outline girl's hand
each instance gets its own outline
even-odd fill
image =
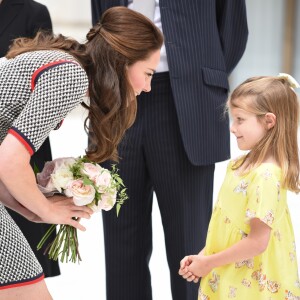
[[[190,256],[186,256],[181,260],[180,264],[180,268],[178,272],[183,278],[190,282],[193,281],[196,283],[199,281],[199,277],[195,276],[191,271],[189,271],[188,267],[190,264],[191,263]]]
[[[47,214],[41,217],[42,221],[46,223],[55,224],[65,224],[70,225],[80,230],[85,231],[85,227],[80,224],[79,220],[75,220],[72,218],[77,218],[81,219],[82,218],[89,219],[93,213],[92,209],[86,206],[76,206],[73,201],[73,199],[65,196],[59,195],[55,195],[46,199],[49,201],[49,210]]]
[[[195,276],[199,278],[202,277],[206,276],[212,269],[213,267],[210,262],[209,256],[206,256],[202,253],[197,254],[199,255],[193,255],[189,256],[189,264],[187,267],[188,272],[191,272]]]

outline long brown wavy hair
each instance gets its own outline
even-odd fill
[[[39,32],[34,39],[20,38],[15,40],[6,56],[9,59],[27,51],[48,50],[63,50],[76,58],[85,70],[89,79],[89,92],[90,101],[89,105],[82,103],[84,107],[88,109],[88,116],[85,122],[85,129],[90,135],[90,142],[86,154],[92,161],[101,162],[109,159],[118,160],[117,147],[126,131],[133,123],[135,119],[137,106],[136,97],[129,81],[127,73],[127,67],[139,61],[146,60],[151,54],[161,48],[163,41],[162,33],[152,22],[141,14],[124,7],[115,7],[109,9],[102,15],[101,19],[87,34],[87,41],[83,44],[60,34],[56,36],[47,32]]]
[[[268,112],[273,113],[276,117],[276,122],[273,128],[267,131],[266,135],[256,144],[254,148],[234,164],[233,169],[237,169],[243,165],[243,169],[248,171],[260,165],[269,153],[273,156],[281,168],[283,176],[283,187],[297,193],[300,191],[300,176],[299,153],[297,131],[298,131],[300,112],[299,102],[296,93],[291,87],[287,79],[280,77],[263,76],[265,77],[254,77],[250,78],[237,87],[233,92],[230,97],[227,104],[229,109],[234,108],[239,108],[254,114],[261,121]]]

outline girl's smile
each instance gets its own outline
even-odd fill
[[[251,150],[265,135],[267,131],[267,128],[264,123],[263,120],[259,120],[255,114],[251,113],[239,108],[232,108],[231,113],[233,121],[231,125],[230,131],[236,136],[239,149],[242,150]]]

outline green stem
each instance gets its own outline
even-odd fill
[[[52,225],[51,225],[49,229],[48,229],[46,233],[40,241],[38,245],[37,246],[37,250],[40,250],[45,242],[56,228],[56,225],[54,224]]]
[[[48,254],[49,259],[57,261],[59,257],[61,262],[66,262],[71,261],[74,263],[81,261],[81,257],[79,251],[79,246],[77,233],[77,229],[69,225],[60,225],[59,229],[53,241],[48,244],[43,254]],[[45,242],[50,236],[55,229],[57,225],[51,225],[51,226],[43,237],[38,245],[38,250],[43,246]],[[75,217],[74,220],[78,220]]]
[[[63,234],[64,229],[64,225],[60,225],[59,231],[58,232],[49,250],[49,258],[52,259],[57,260],[57,251],[59,251],[60,245],[60,241]]]

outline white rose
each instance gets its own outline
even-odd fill
[[[94,200],[92,203],[88,204],[88,208],[89,206],[93,211],[94,212],[100,212],[101,211],[101,207],[98,205],[97,207]]]
[[[61,166],[55,173],[51,174],[51,179],[53,184],[57,190],[61,193],[63,188],[65,190],[69,182],[73,180],[73,175],[69,168],[64,165],[61,165]]]

